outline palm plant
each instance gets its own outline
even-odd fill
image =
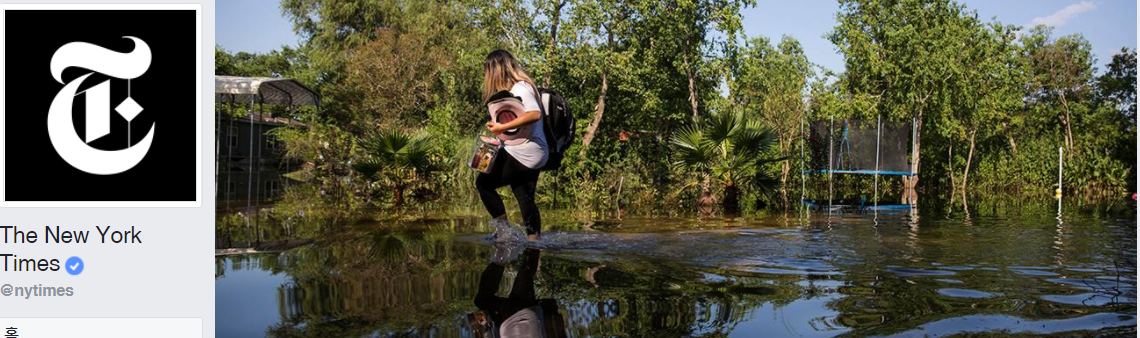
[[[699,175],[702,191],[698,205],[707,204],[711,195],[710,186],[714,181],[723,186],[722,208],[726,214],[735,214],[739,208],[739,195],[741,186],[750,185],[763,193],[770,193],[775,187],[775,179],[761,169],[767,164],[784,160],[784,158],[766,157],[776,140],[775,134],[755,120],[751,119],[739,112],[735,113],[726,111],[716,113],[681,130],[672,137],[673,154],[675,159],[674,165],[691,171]]]
[[[393,202],[397,207],[404,203],[405,192],[419,183],[425,181],[430,174],[437,169],[432,160],[433,148],[427,135],[420,133],[414,134],[398,129],[379,132],[362,141],[361,145],[364,150],[364,155],[353,164],[353,169],[362,175],[365,179],[393,189]]]

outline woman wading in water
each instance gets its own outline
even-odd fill
[[[511,95],[520,98],[524,109],[522,114],[509,120],[494,116],[486,125],[487,129],[498,137],[505,133],[511,136],[499,150],[490,173],[480,173],[476,180],[476,186],[483,204],[493,218],[492,223],[497,229],[507,221],[507,214],[501,197],[495,190],[508,184],[518,202],[526,231],[528,240],[536,240],[541,231],[541,219],[535,200],[536,185],[540,169],[546,164],[548,157],[548,148],[543,129],[541,108],[537,99],[537,88],[531,78],[523,71],[518,62],[508,51],[496,50],[488,55],[484,63],[484,103],[501,91],[509,91]]]

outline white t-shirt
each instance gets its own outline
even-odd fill
[[[533,123],[533,135],[528,138],[526,142],[516,145],[505,145],[505,150],[513,157],[526,167],[534,169],[540,168],[545,164],[548,158],[547,154],[548,150],[547,142],[545,138],[543,126],[543,120],[541,119]],[[534,111],[542,112],[534,88],[525,82],[520,81],[513,86],[510,90],[512,94],[521,98],[525,112]]]

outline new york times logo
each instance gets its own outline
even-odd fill
[[[195,207],[201,205],[202,157],[202,81],[208,74],[202,73],[201,5],[153,4],[0,4],[0,48],[3,52],[0,73],[0,207]],[[29,27],[40,27],[46,22],[65,23],[69,29],[29,31]]]
[[[48,115],[48,131],[53,147],[66,162],[77,169],[93,174],[106,175],[121,173],[134,167],[145,157],[151,145],[154,131],[153,125],[137,146],[121,150],[110,151],[93,148],[86,144],[110,133],[110,113],[108,103],[110,99],[110,80],[104,81],[83,91],[87,94],[85,139],[80,139],[71,122],[72,105],[80,84],[93,73],[87,73],[65,84],[52,101]],[[64,83],[61,72],[68,67],[78,67],[93,70],[117,78],[129,80],[144,74],[151,62],[151,51],[143,40],[128,36],[135,44],[135,51],[123,54],[88,43],[74,42],[62,46],[55,53],[51,61],[51,74],[57,82]],[[129,95],[115,110],[129,124],[143,110]],[[128,146],[131,141],[128,134]]]

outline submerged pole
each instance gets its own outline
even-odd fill
[[[231,94],[230,102],[227,106],[227,114],[228,126],[226,130],[227,154],[225,158],[227,165],[226,186],[227,190],[225,195],[225,204],[226,212],[232,211],[231,210],[230,202],[232,198],[230,195],[230,188],[232,184],[231,170],[232,166],[232,153],[236,145],[232,147],[229,142],[232,137],[236,137],[233,132],[233,125],[234,117],[232,104],[233,98]]]
[[[880,171],[879,163],[880,165],[881,131],[881,115],[877,115],[877,120],[876,150],[875,166],[874,185],[874,194],[873,198],[874,204],[877,210],[878,189],[879,169]]]
[[[265,140],[263,136],[264,128],[260,121],[265,113],[263,102],[259,102],[258,106],[259,116],[257,126],[257,132],[256,136],[257,142],[257,153],[255,159],[256,171],[255,192],[255,198],[258,204],[254,206],[256,218],[254,222],[256,239],[256,243],[260,244],[260,204],[262,200],[261,189],[260,191],[261,185],[260,183],[262,176],[260,161],[262,160],[261,156],[263,144]]]
[[[224,134],[227,145],[227,156],[221,159],[225,161],[227,165],[226,186],[227,190],[224,195],[220,195],[225,199],[225,213],[230,212],[230,189],[229,191],[231,177],[230,172],[230,163],[232,154],[232,150],[229,144],[229,141],[232,136],[231,131],[233,124],[233,104],[234,98],[232,94],[230,94],[229,100],[226,104],[226,108],[228,124]],[[232,225],[227,220],[226,225],[226,247],[233,247],[232,238]],[[219,122],[219,134],[221,134],[221,122]],[[216,189],[219,187],[216,181]],[[216,175],[218,169],[216,165]]]
[[[247,207],[245,211],[246,226],[247,234],[246,239],[247,243],[247,247],[251,246],[251,238],[252,236],[250,226],[250,214],[252,198],[253,163],[252,157],[253,153],[254,136],[253,125],[254,118],[253,116],[255,104],[255,99],[251,97],[251,103],[249,109],[249,122],[250,126],[249,133],[249,152],[246,158],[248,162],[247,193]]]
[[[806,197],[806,173],[804,172],[805,166],[805,130],[804,126],[805,122],[805,116],[801,116],[800,126],[801,128],[800,142],[801,148],[801,195],[800,206],[797,208],[803,208]]]
[[[1063,175],[1063,147],[1059,147],[1058,185],[1056,190],[1057,210],[1057,235],[1055,241],[1059,246],[1063,246],[1064,242],[1062,241],[1064,228],[1063,227],[1064,224],[1062,215],[1062,205],[1063,197],[1062,193]],[[1059,250],[1057,257],[1057,264],[1059,265],[1063,264],[1063,250]]]
[[[263,132],[264,134],[263,126],[260,121],[264,115],[264,110],[263,103],[258,103],[258,119],[259,123],[256,124],[256,131],[255,135],[256,143],[256,153],[254,156],[254,165],[256,168],[254,173],[255,177],[254,184],[254,200],[257,204],[254,205],[255,209],[260,205],[261,197],[260,183],[262,176],[260,163],[261,159],[262,145],[264,143]]]
[[[1059,154],[1058,177],[1058,185],[1055,191],[1055,196],[1058,200],[1063,196],[1063,158],[1064,160],[1063,153],[1063,147],[1059,147]]]

